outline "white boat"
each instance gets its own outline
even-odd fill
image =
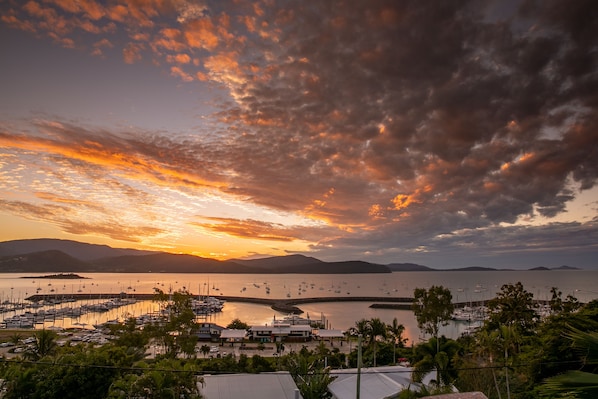
[[[225,301],[211,296],[207,296],[199,299],[192,299],[192,309],[196,315],[205,315],[214,313],[221,312]]]

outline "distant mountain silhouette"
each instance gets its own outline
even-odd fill
[[[451,269],[448,269],[448,271],[495,271],[499,270],[503,271],[512,270],[510,269],[500,269],[484,267],[476,266],[470,266],[472,267],[467,267]]]
[[[388,265],[389,269],[392,271],[398,271],[396,272],[403,271],[433,271],[435,270],[429,267],[417,264],[409,263],[393,263]]]
[[[89,264],[73,257],[59,250],[48,250],[46,251],[34,252],[26,254],[22,254],[14,256],[8,256],[0,257],[0,272],[75,272],[88,271]]]
[[[230,261],[247,266],[257,267],[265,270],[269,273],[278,273],[282,274],[287,273],[325,274],[348,273],[387,273],[391,271],[388,266],[359,261],[325,262],[316,258],[295,254],[296,255],[281,256],[247,260],[235,259]]]
[[[228,261],[238,264],[266,269],[270,271],[278,271],[285,268],[299,267],[307,265],[321,265],[326,263],[313,257],[308,257],[303,255],[295,254],[296,255],[279,256],[256,259],[250,259],[246,260],[242,259],[232,259]]]
[[[191,255],[163,253],[156,253],[158,254],[132,256],[110,257],[92,262],[98,272],[158,272],[195,273],[263,273],[264,270],[231,262],[225,262]]]
[[[0,257],[52,250],[58,250],[73,257],[83,261],[90,261],[108,257],[131,255],[145,255],[158,252],[154,251],[146,251],[131,249],[112,248],[111,246],[84,243],[70,240],[50,239],[27,239],[25,240],[17,240],[0,242]]]
[[[301,255],[280,256],[253,260],[235,260],[221,261],[197,256],[114,248],[103,245],[89,244],[66,240],[40,239],[0,242],[0,272],[138,272],[205,273],[305,273],[309,274],[322,273],[390,273],[388,266],[359,261],[327,262]]]
[[[469,267],[454,269],[434,269],[426,266],[410,263],[395,263],[384,265],[360,261],[325,262],[315,258],[302,255],[279,256],[248,260],[234,259],[223,261],[195,256],[129,249],[115,248],[105,245],[90,244],[67,240],[49,239],[31,239],[0,242],[0,272],[144,272],[201,273],[295,273],[318,274],[367,273],[382,273],[414,271],[482,271],[513,270],[481,267]],[[549,269],[543,267],[535,268],[530,270],[579,270],[577,268],[563,265],[557,268]]]
[[[568,265],[564,265],[554,268],[550,269],[552,270],[580,270],[580,269],[576,267],[566,266]]]

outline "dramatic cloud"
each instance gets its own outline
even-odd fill
[[[3,7],[2,23],[15,29],[47,36],[67,47],[87,48],[96,55],[119,48],[127,65],[151,62],[179,85],[213,84],[215,113],[197,122],[193,135],[175,131],[117,132],[110,128],[94,128],[78,121],[29,124],[30,133],[3,128],[0,145],[16,157],[33,150],[75,163],[112,169],[103,178],[132,188],[134,181],[145,186],[135,188],[158,198],[173,189],[181,207],[190,207],[181,222],[205,232],[266,241],[306,243],[315,256],[393,261],[420,258],[421,254],[470,253],[477,261],[487,254],[578,248],[596,253],[596,230],[596,219],[567,223],[549,221],[568,212],[568,206],[582,191],[595,189],[598,175],[598,53],[595,42],[598,26],[594,20],[598,7],[595,1],[429,2],[412,1],[240,2],[145,1],[120,3],[50,1],[32,2],[9,1]],[[37,198],[57,206],[90,207],[53,192],[36,190]],[[206,211],[184,203],[221,197],[226,205]],[[174,227],[169,222],[147,230],[148,238]],[[47,207],[31,209],[31,215],[50,221]],[[77,235],[92,227],[81,224],[64,228]],[[14,212],[25,215],[27,204],[10,205]],[[160,215],[159,206],[149,205],[154,215]],[[138,237],[134,229],[123,235]],[[588,214],[596,216],[596,205]]]

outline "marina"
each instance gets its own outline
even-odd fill
[[[292,313],[303,315],[324,315],[326,327],[344,330],[354,326],[356,321],[376,317],[389,324],[395,318],[406,327],[406,336],[417,341],[422,337],[410,307],[414,288],[441,285],[450,289],[458,310],[479,306],[496,295],[502,285],[521,281],[526,289],[539,301],[550,300],[550,287],[558,287],[564,296],[573,295],[581,302],[587,302],[598,297],[594,287],[598,272],[581,270],[575,271],[420,272],[397,272],[389,274],[308,275],[270,274],[261,275],[149,273],[86,273],[81,280],[42,279],[32,274],[19,275],[12,273],[0,274],[0,321],[7,321],[6,325],[31,325],[29,313],[36,314],[33,328],[91,328],[95,325],[110,321],[155,314],[160,306],[153,300],[156,288],[165,293],[182,290],[190,292],[199,299],[200,295],[218,298],[221,311],[197,315],[202,319],[224,326],[237,318],[251,325],[263,325],[271,322],[274,316],[282,317]],[[474,318],[457,312],[453,321],[441,331],[448,336],[457,336],[478,322]],[[112,299],[132,300],[120,306],[106,310],[83,306],[96,306]],[[92,310],[87,312],[79,312],[78,308]]]

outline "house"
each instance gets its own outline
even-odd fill
[[[248,398],[271,399],[303,399],[299,391],[289,372],[274,372],[276,373],[241,374],[203,375],[203,383],[198,383],[198,387],[203,398],[208,399],[229,399]]]
[[[220,334],[220,338],[221,342],[235,343],[236,342],[243,342],[247,335],[247,331],[243,329],[223,329]]]
[[[315,338],[324,341],[328,341],[332,345],[334,345],[334,341],[338,341],[342,347],[345,336],[344,331],[340,330],[328,329],[317,329],[314,333]]]
[[[406,389],[410,389],[416,391],[420,390],[420,385],[412,381],[412,368],[400,366],[384,366],[386,367],[362,368],[359,378],[360,380],[360,399],[383,399],[396,396],[397,394]],[[358,374],[357,369],[343,369],[339,370],[331,370],[330,375],[336,377],[334,381],[328,385],[328,389],[334,399],[354,399],[356,393]]]
[[[262,342],[280,342],[285,341],[306,342],[312,339],[312,328],[308,325],[273,324],[275,325],[262,325],[250,327],[249,332],[252,339]]]
[[[199,341],[207,341],[216,342],[220,337],[221,333],[225,328],[214,323],[208,322],[199,323],[199,328],[197,334]]]

